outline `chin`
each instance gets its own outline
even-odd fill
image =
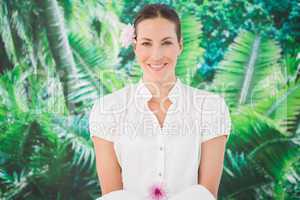
[[[171,72],[157,73],[153,73],[149,72],[151,73],[147,72],[149,73],[145,74],[145,77],[147,77],[146,79],[150,81],[150,80],[154,82],[160,82],[168,80],[171,75],[172,74],[175,72]],[[169,77],[168,75],[169,73]]]

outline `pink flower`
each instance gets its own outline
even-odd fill
[[[121,35],[121,45],[126,48],[131,44],[132,44],[132,43],[134,39],[134,27],[130,24],[126,25],[122,30]]]
[[[149,194],[151,195],[149,195],[151,200],[162,200],[166,199],[167,195],[166,188],[162,182],[158,183],[156,183],[152,185],[149,189]]]

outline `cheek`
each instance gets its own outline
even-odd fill
[[[151,51],[150,49],[140,48],[137,47],[136,52],[136,56],[139,62],[143,62],[150,58],[151,56]],[[163,55],[167,60],[175,62],[175,61],[177,58],[178,50],[177,52],[176,48],[171,48],[172,47],[168,48],[164,48],[161,52]]]
[[[172,60],[176,60],[177,58],[178,51],[177,53],[176,49],[172,48],[168,48],[170,49],[166,49],[164,53],[164,55],[168,58]]]
[[[138,60],[143,61],[145,58],[146,60],[148,56],[149,58],[149,52],[146,50],[141,48],[137,48],[136,53],[136,58],[137,56]]]

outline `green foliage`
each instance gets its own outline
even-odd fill
[[[182,81],[189,85],[192,81],[196,72],[197,68],[197,64],[199,63],[204,51],[202,48],[200,48],[198,44],[201,36],[201,32],[197,30],[201,30],[201,25],[193,16],[189,15],[184,15],[181,17],[182,23],[182,30],[184,49],[177,62],[176,69],[176,75],[180,77]]]
[[[81,190],[80,194],[75,198],[82,199],[91,198],[96,195],[98,186],[95,171],[95,161],[93,149],[88,139],[89,137],[87,130],[87,116],[78,120],[78,116],[72,119],[70,115],[68,122],[63,115],[65,108],[58,106],[64,104],[62,90],[59,86],[55,88],[55,84],[40,73],[38,79],[28,68],[28,71],[22,71],[19,66],[15,66],[15,68],[1,77],[0,82],[1,99],[0,103],[2,110],[0,117],[0,128],[1,132],[0,137],[1,171],[0,176],[1,194],[1,198],[8,199],[17,199],[26,196],[31,199],[39,199],[43,198],[48,199],[58,198],[69,199],[74,195],[74,191]]]
[[[243,31],[235,39],[233,43],[229,46],[228,50],[219,66],[212,84],[212,90],[218,92],[222,92],[226,93],[228,102],[231,106],[236,106],[246,104],[253,104],[264,99],[265,95],[272,95],[272,92],[276,93],[276,88],[272,88],[271,85],[276,84],[277,81],[274,77],[278,74],[273,74],[279,69],[280,49],[277,44],[273,41],[263,38],[259,35],[255,35],[249,32]]]
[[[291,52],[295,57],[295,50],[299,45],[299,23],[298,23],[300,15],[298,2],[296,0],[286,1],[264,1],[266,0],[256,1],[230,0],[228,1],[204,1],[201,5],[192,10],[191,12],[195,13],[199,20],[203,22],[203,39],[201,42],[201,46],[206,50],[204,63],[201,67],[201,72],[206,74],[209,80],[213,79],[213,73],[218,64],[221,60],[227,48],[242,29],[256,33],[261,33],[265,36],[278,41],[284,52]]]
[[[132,23],[137,11],[147,3],[165,3],[175,8],[182,18],[182,26],[184,50],[177,63],[176,73],[186,84],[223,94],[230,108],[232,127],[225,154],[224,171],[221,182],[219,195],[220,199],[296,199],[300,194],[300,163],[299,159],[300,143],[300,88],[299,29],[300,5],[296,0],[282,1],[259,0],[255,1],[232,0],[216,1],[159,1],[155,0],[139,1],[103,1],[37,0],[13,1],[0,1],[0,73],[0,199],[95,199],[100,193],[95,164],[95,155],[88,129],[88,112],[95,99],[124,87],[128,83],[136,82],[142,75],[142,70],[135,61],[132,48],[120,48],[120,31],[125,23]]]

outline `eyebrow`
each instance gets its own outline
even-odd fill
[[[174,37],[169,37],[171,36],[167,37],[166,37],[161,40],[163,41],[167,39],[172,39]],[[153,41],[151,39],[143,37],[144,38],[140,38],[142,39],[150,41]]]

